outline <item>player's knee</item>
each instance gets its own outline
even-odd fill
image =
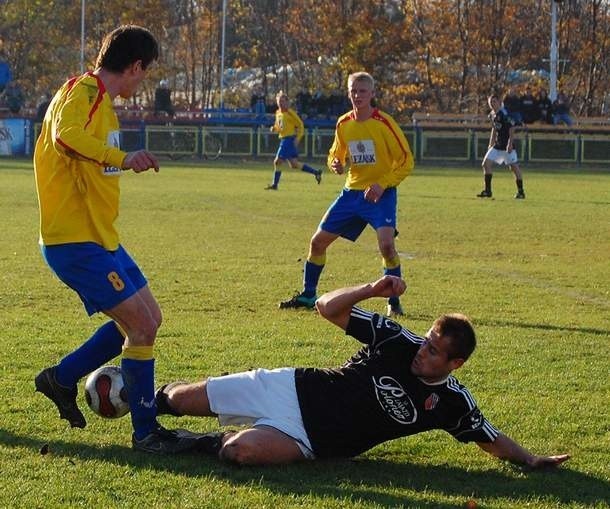
[[[221,448],[219,456],[222,460],[242,465],[253,465],[261,463],[256,445],[240,436],[240,434],[238,433],[225,442]]]
[[[322,240],[315,234],[310,240],[309,257],[314,256],[320,256],[326,252],[327,244]]]
[[[163,319],[162,313],[158,305],[155,309],[151,310],[152,319],[154,323],[156,328],[155,333],[160,327],[162,323]]]
[[[128,335],[131,343],[141,346],[151,346],[154,344],[158,329],[160,324],[151,316],[146,319],[141,321],[136,331]]]

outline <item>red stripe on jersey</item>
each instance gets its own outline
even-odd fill
[[[79,77],[80,76],[74,76],[67,81],[67,90],[70,91],[76,82]]]
[[[88,120],[85,125],[84,128],[88,126],[92,119],[93,115],[99,106],[101,102],[105,91],[105,87],[101,79],[96,75],[91,72],[88,72],[87,75],[93,77],[97,80],[98,88],[98,94],[95,101],[93,106],[90,111],[88,116]]]
[[[395,138],[403,153],[406,158],[407,155],[407,151],[393,127],[387,120],[385,117],[383,117],[378,109],[374,109],[371,118],[380,121],[388,128]]]
[[[88,115],[88,120],[84,127],[86,127],[90,122],[94,113],[101,102],[104,93],[106,89],[102,81],[90,71],[84,75],[94,77],[97,81],[99,90],[94,104]],[[60,138],[56,136],[56,142],[69,151],[84,159],[100,164],[104,164],[101,162],[86,156],[67,144]],[[69,79],[67,83],[68,87],[68,91],[70,91],[81,76],[76,76]]]
[[[71,152],[82,158],[95,163],[102,165],[103,163],[101,162],[86,156],[82,154],[62,141],[59,137],[56,137],[56,142],[66,149],[66,150]]]
[[[347,113],[339,119],[337,123],[337,127],[342,124],[349,121],[354,120],[356,120],[355,113],[353,110],[348,113]]]

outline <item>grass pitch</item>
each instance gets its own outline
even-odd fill
[[[403,300],[407,313],[404,324],[422,334],[440,313],[460,310],[471,317],[479,334],[479,349],[456,376],[471,389],[485,415],[500,429],[537,453],[570,453],[574,457],[556,472],[527,472],[491,458],[473,445],[461,445],[443,432],[431,432],[386,443],[353,460],[323,461],[283,467],[238,468],[204,457],[159,458],[131,452],[129,419],[104,420],[85,410],[89,425],[83,430],[70,430],[46,398],[33,392],[33,376],[89,336],[104,318],[87,318],[77,297],[52,277],[37,248],[38,212],[30,161],[0,160],[0,209],[3,241],[0,248],[0,337],[2,384],[0,403],[0,507],[293,507],[334,508],[391,507],[460,508],[473,498],[480,508],[607,507],[610,496],[610,424],[608,375],[610,343],[610,174],[579,171],[541,172],[525,167],[526,201],[513,200],[514,184],[508,172],[496,171],[493,200],[476,199],[482,181],[479,169],[419,167],[400,187],[398,247],[409,289]],[[309,239],[344,179],[327,173],[320,187],[303,172],[285,171],[278,193],[262,190],[271,178],[270,164],[222,161],[215,164],[164,166],[159,174],[124,174],[120,228],[123,243],[143,268],[165,315],[156,348],[157,382],[192,379],[255,367],[339,365],[360,346],[310,311],[279,311],[276,304],[299,288]],[[354,244],[340,240],[330,247],[319,291],[376,279],[382,270],[373,232],[369,230]],[[163,425],[201,430],[217,429],[215,420],[162,417]],[[372,300],[364,306],[383,312],[383,300]],[[50,452],[39,453],[46,443]]]

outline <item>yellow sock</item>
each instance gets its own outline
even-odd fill
[[[124,346],[122,352],[123,358],[135,360],[148,360],[153,359],[153,345],[148,346]]]
[[[326,254],[322,254],[324,255],[315,256],[311,255],[308,256],[307,261],[316,265],[321,266],[325,265],[326,259]]]
[[[383,258],[383,264],[384,268],[390,269],[394,269],[400,266],[400,258],[397,254],[395,257],[389,259]]]

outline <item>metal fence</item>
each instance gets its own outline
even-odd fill
[[[172,158],[216,158],[222,155],[241,157],[274,157],[278,144],[277,136],[264,126],[188,125],[155,125],[142,123],[121,128],[121,145],[124,150],[130,151],[146,148],[154,153]],[[610,133],[517,131],[515,145],[521,161],[539,163],[564,163],[579,166],[593,165],[610,167]],[[415,126],[402,127],[416,160],[421,163],[457,162],[477,164],[482,160],[488,147],[489,129],[464,129],[457,126],[451,129]],[[334,138],[334,129],[315,127],[307,129],[299,147],[303,159],[326,159]],[[33,124],[31,136],[26,137],[31,144],[21,155],[32,154],[34,142],[40,131],[40,124]]]

